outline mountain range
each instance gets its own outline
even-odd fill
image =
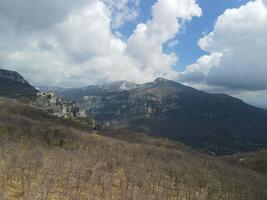
[[[20,98],[21,97],[32,97],[33,104],[58,116],[77,116],[74,112],[78,111],[82,113],[84,108],[87,115],[95,120],[102,129],[121,129],[144,133],[152,136],[156,136],[182,142],[196,149],[213,154],[220,155],[251,151],[262,149],[267,147],[267,111],[250,105],[245,103],[241,100],[224,94],[210,94],[179,83],[162,78],[157,78],[155,81],[143,84],[136,84],[132,82],[124,81],[119,81],[79,88],[41,87],[37,87],[42,91],[51,91],[61,98],[57,100],[60,104],[56,103],[52,105],[53,99],[50,94],[40,95],[36,95],[39,91],[25,80],[21,75],[16,72],[5,70],[0,70],[0,96]]]
[[[59,88],[45,88],[46,90],[55,92],[59,96],[78,102],[86,111],[86,113],[100,123],[102,127],[120,129],[126,129],[145,133],[150,135],[163,137],[173,140],[180,141],[192,147],[206,152],[218,154],[225,154],[256,150],[267,147],[267,111],[247,104],[241,100],[224,94],[210,94],[179,83],[162,78],[155,79],[155,81],[143,84],[137,84],[125,81],[120,81],[90,86],[82,88],[65,89]]]
[[[205,200],[209,199],[232,200],[262,200],[267,198],[266,182],[266,150],[231,155],[233,152],[264,147],[266,143],[265,121],[267,116],[265,111],[246,104],[239,100],[226,95],[219,95],[209,94],[175,82],[160,78],[152,82],[144,84],[139,84],[123,81],[109,83],[77,89],[69,89],[54,87],[39,87],[48,92],[41,92],[32,86],[16,72],[6,72],[1,78],[2,81],[9,80],[14,86],[10,91],[4,83],[0,89],[0,199],[81,199],[137,199],[164,199]],[[213,156],[197,151],[182,143],[181,141],[197,149],[216,154],[230,154],[223,156]],[[204,149],[206,144],[221,147],[216,149],[208,146]],[[222,130],[229,130],[224,136],[220,134]],[[186,137],[188,143],[181,137],[183,132]],[[64,98],[54,95],[51,90]],[[213,135],[209,135],[209,130],[213,130]],[[234,142],[238,142],[239,146],[233,146]],[[249,130],[255,129],[254,135]],[[31,89],[32,93],[24,92]]]

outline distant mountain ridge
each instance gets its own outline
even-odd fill
[[[144,132],[148,134],[165,137],[174,140],[182,141],[186,144],[198,149],[208,152],[219,154],[224,154],[255,150],[267,147],[267,114],[266,110],[260,109],[247,104],[241,100],[224,94],[210,94],[179,83],[162,78],[155,79],[155,81],[143,84],[134,84],[130,82],[122,82],[133,87],[131,88],[122,89],[120,84],[114,84],[110,83],[77,89],[70,89],[54,91],[58,95],[79,102],[88,114],[107,127],[118,128],[124,128],[136,131]]]
[[[0,69],[0,78],[4,78],[9,79],[14,81],[19,82],[26,84],[29,84],[20,74],[15,71],[6,70]]]
[[[126,81],[117,81],[113,82],[110,82],[98,85],[93,86],[89,86],[85,88],[88,89],[98,89],[100,91],[105,92],[103,91],[110,92],[122,91],[129,90],[137,89],[138,85],[132,82]]]
[[[0,96],[13,97],[31,96],[35,96],[37,93],[39,91],[32,86],[18,73],[14,71],[12,71],[0,69]]]
[[[211,94],[197,90],[191,87],[172,81],[163,78],[159,78],[152,82],[141,84],[125,81],[120,81],[107,83],[80,88],[71,89],[55,87],[40,87],[40,90],[51,91],[64,99],[71,100],[70,102],[56,98],[49,98],[49,94],[44,96],[36,95],[39,91],[28,83],[21,75],[16,72],[5,70],[0,70],[0,96],[15,98],[20,97],[32,97],[34,104],[52,114],[66,118],[72,118],[89,116],[93,118],[103,126],[101,127],[120,129],[127,129],[139,132],[144,132],[151,135],[164,137],[174,140],[180,141],[197,149],[216,154],[225,154],[257,150],[263,148],[267,148],[267,111],[262,109],[251,106],[236,98],[222,94]],[[79,102],[77,104],[72,101]]]

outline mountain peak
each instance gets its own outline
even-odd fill
[[[159,78],[156,78],[153,82],[157,83],[160,82],[168,82],[172,81],[162,77],[157,77]]]
[[[171,80],[164,78],[160,77],[156,79],[152,82],[146,84],[149,85],[153,87],[158,87],[162,88],[162,87],[165,89],[161,89],[166,92],[166,90],[168,94],[169,92],[186,91],[196,91],[195,89],[188,86],[182,84],[173,80]]]
[[[161,77],[156,78],[153,82],[150,83],[154,84],[159,85],[157,84],[162,85],[174,85],[176,88],[179,84],[180,88],[182,86],[186,87],[186,86],[176,81],[168,79]]]
[[[104,90],[110,90],[114,91],[127,90],[135,89],[137,86],[138,85],[132,82],[126,81],[122,80],[124,81],[117,81],[105,83],[101,85],[101,88]]]

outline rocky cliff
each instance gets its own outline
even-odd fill
[[[53,115],[64,118],[69,119],[75,119],[86,118],[86,114],[84,110],[76,103],[72,101],[63,100],[63,99],[56,96],[52,93],[40,92],[37,95],[36,99],[32,103],[35,107],[40,108],[48,112]]]

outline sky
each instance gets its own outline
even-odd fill
[[[38,86],[43,85],[67,87],[79,87],[111,81],[126,80],[141,83],[151,81],[158,77],[163,77],[183,83],[209,92],[226,93],[240,98],[249,103],[267,108],[267,0],[105,0],[0,0],[0,68],[18,71],[32,84]]]

